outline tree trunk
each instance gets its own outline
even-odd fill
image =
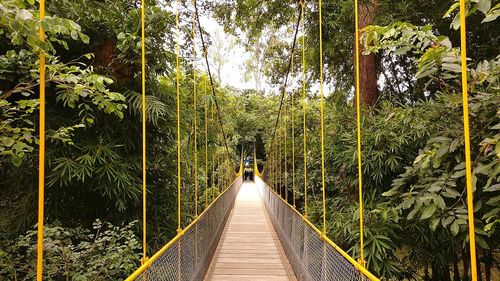
[[[477,261],[477,279],[478,281],[482,281],[481,265],[481,263],[479,259]]]
[[[465,248],[464,250],[462,250],[463,269],[463,279],[465,280],[469,280],[469,273],[468,275],[469,267],[469,259],[468,252]]]
[[[374,54],[366,56],[362,54],[363,50],[361,45],[360,54],[360,98],[361,96],[360,103],[364,105],[373,106],[377,101],[379,93],[378,94],[376,65],[376,58]],[[360,3],[359,10],[359,28],[361,29],[372,24],[377,10],[378,0],[371,0],[364,3]]]
[[[460,281],[460,275],[458,265],[458,260],[454,260],[453,263],[453,280],[456,281]]]
[[[426,264],[424,270],[424,280],[430,280],[429,268],[428,264]]]
[[[432,280],[435,281],[451,281],[451,279],[449,267],[448,265],[439,265],[434,263],[432,266]]]
[[[491,267],[493,260],[492,255],[492,251],[490,250],[486,251],[485,249],[485,280],[487,281],[491,281]]]

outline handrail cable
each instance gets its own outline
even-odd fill
[[[471,271],[472,281],[477,281],[477,270],[476,257],[475,238],[474,213],[472,179],[472,166],[471,161],[469,121],[468,96],[467,60],[467,54],[466,19],[467,15],[465,3],[465,0],[460,0],[460,9],[459,13],[460,19],[461,57],[462,98],[463,110],[464,143],[465,147],[466,177],[467,202],[468,216],[469,239],[471,267]]]
[[[40,82],[39,89],[39,101],[40,105],[39,114],[39,148],[38,195],[38,210],[37,214],[38,218],[37,231],[37,281],[42,281],[43,277],[43,248],[44,226],[44,213],[45,171],[45,53],[43,48],[40,48],[39,55],[39,78]],[[43,26],[43,21],[45,17],[45,0],[39,0],[39,15],[40,19],[39,26],[39,40],[43,42],[45,39],[45,32]]]
[[[146,5],[145,0],[141,0],[141,79],[142,119],[142,191],[143,231],[143,253],[141,263],[142,265],[147,259],[147,181],[147,170],[146,129],[146,87],[146,82],[145,49],[145,13]]]

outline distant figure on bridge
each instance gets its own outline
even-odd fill
[[[247,180],[252,181],[254,180],[253,169],[253,165],[250,165],[250,162],[246,162],[244,166],[244,180],[247,181]]]

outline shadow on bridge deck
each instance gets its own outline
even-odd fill
[[[281,245],[267,213],[255,184],[251,182],[244,182],[236,199],[234,207],[224,230],[205,280],[224,281],[234,280],[241,281],[282,281],[297,280],[285,255]]]

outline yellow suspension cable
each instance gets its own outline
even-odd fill
[[[287,176],[287,123],[286,116],[287,118],[286,101],[286,88],[285,91],[285,98],[284,96],[285,101],[283,105],[283,113],[284,133],[284,183],[285,199],[288,203],[288,195]]]
[[[304,168],[303,166],[304,174],[304,215],[307,219],[308,216],[307,195],[307,137],[306,118],[307,110],[306,106],[307,102],[306,97],[306,73],[305,50],[305,34],[304,24],[305,0],[301,3],[302,15],[301,24],[303,32],[302,43],[302,86],[303,108],[303,162]]]
[[[221,174],[222,178],[221,185],[221,192],[225,190],[226,186],[226,172],[225,165],[226,157],[225,153],[221,155]]]
[[[226,162],[227,158],[226,160],[227,155],[225,154],[223,154],[222,157],[222,173],[223,177],[222,186],[222,191],[226,189],[227,185],[227,177]]]
[[[292,199],[293,203],[292,205],[295,209],[296,205],[295,183],[295,146],[294,125],[294,91],[292,90],[290,94],[291,96],[291,130],[292,146],[291,150],[292,154]],[[292,52],[291,65],[292,65],[291,70],[291,77],[293,77],[294,55]]]
[[[319,38],[320,60],[320,111],[321,136],[321,163],[322,185],[322,197],[323,219],[323,234],[326,235],[326,202],[325,179],[325,166],[324,137],[324,106],[323,83],[323,60],[322,37],[322,2],[323,1],[319,0]]]
[[[269,156],[269,178],[271,186],[274,187],[274,156],[273,145],[271,144]]]
[[[43,277],[43,248],[44,226],[44,193],[45,181],[44,177],[45,173],[45,54],[43,49],[40,49],[39,56],[39,78],[40,82],[39,91],[39,101],[40,105],[39,114],[39,127],[40,132],[39,143],[39,163],[38,186],[38,214],[37,237],[37,281],[42,281]],[[45,34],[42,23],[45,16],[45,0],[39,0],[39,15],[40,19],[39,28],[39,40],[43,42],[45,39]]]
[[[221,182],[221,154],[219,153],[217,153],[217,163],[216,167],[217,177],[217,190],[220,195],[221,190],[221,186],[220,188]],[[217,134],[218,136],[218,145],[220,148],[221,144],[221,139],[219,134]]]
[[[205,99],[204,106],[204,114],[205,136],[205,169],[206,173],[205,192],[205,210],[208,206],[208,197],[209,179],[208,158],[208,108],[207,87],[207,78],[205,74],[204,79],[204,95]]]
[[[365,266],[364,253],[364,238],[363,199],[362,162],[361,139],[361,118],[360,101],[361,97],[360,90],[360,63],[359,30],[359,0],[355,0],[355,56],[356,62],[355,61],[356,80],[356,113],[357,135],[358,180],[359,208],[360,237],[360,259],[359,261],[362,266]]]
[[[214,200],[215,196],[215,182],[216,184],[215,177],[215,161],[216,149],[215,145],[214,145],[212,153],[212,177],[211,196],[211,201]],[[214,105],[212,102],[211,107],[211,117],[212,127],[215,125],[214,116]],[[212,132],[212,134],[214,130],[212,128]]]
[[[221,191],[221,186],[220,188],[221,182],[221,156],[219,152],[217,155],[217,188],[219,195]]]
[[[193,54],[193,114],[194,122],[193,120],[194,128],[194,169],[195,191],[195,220],[198,216],[198,178],[197,174],[198,170],[197,132],[197,97],[196,90],[197,92],[196,74],[196,70],[195,66],[196,60],[196,48],[195,39],[196,35],[195,26],[195,22],[196,16],[194,10],[195,10],[196,0],[193,0],[192,26]],[[195,261],[195,265],[198,266],[198,257],[199,259],[198,250],[199,242],[198,235],[198,225],[196,225],[196,238]]]
[[[181,179],[181,147],[180,124],[180,72],[179,55],[180,49],[179,42],[180,38],[179,15],[179,5],[178,0],[176,0],[176,62],[176,83],[177,121],[177,199],[178,225],[177,232],[182,231],[181,222]]]
[[[277,142],[274,146],[274,178],[275,190],[278,192],[278,157],[278,144]]]
[[[278,114],[279,121],[278,134],[278,159],[279,157],[278,164],[278,174],[277,172],[278,178],[279,195],[283,198],[282,189],[282,136],[281,127],[282,123],[281,116],[281,110]]]
[[[274,151],[273,149],[274,155],[274,186],[277,193],[278,191],[278,136],[276,133],[276,142],[274,145]]]
[[[271,144],[269,156],[269,169],[268,167],[269,174],[269,178],[271,186],[274,186],[274,158],[273,145]]]
[[[145,0],[142,0],[141,3],[141,78],[142,96],[141,94],[142,102],[142,191],[143,195],[142,199],[143,217],[143,255],[141,260],[141,264],[145,263],[147,259],[147,192],[147,188],[146,181],[147,177],[146,170],[147,166],[146,143],[146,94],[145,55],[145,11],[146,5]]]
[[[212,176],[211,197],[211,201],[213,201],[215,197],[216,182],[215,175],[215,148],[213,149],[212,158]]]
[[[194,174],[195,196],[195,217],[199,216],[198,215],[198,177],[197,173],[198,165],[197,137],[197,99],[196,70],[195,66],[196,58],[196,52],[195,35],[196,37],[195,24],[196,16],[194,12],[194,7],[196,4],[196,0],[193,0],[192,28],[193,46],[193,114],[194,136]]]
[[[279,184],[279,160],[278,155],[279,157],[279,152],[278,147],[279,149],[278,142],[279,138],[277,136],[277,141],[275,145],[275,152],[274,150],[275,156],[275,184],[276,192],[280,191],[279,190],[278,188]]]
[[[461,46],[461,71],[462,85],[463,121],[464,133],[465,149],[466,171],[467,209],[468,207],[468,222],[470,245],[471,275],[473,281],[477,281],[477,268],[476,259],[475,236],[474,213],[472,179],[472,170],[470,146],[469,116],[468,101],[468,89],[467,66],[467,57],[466,20],[466,13],[465,0],[460,0],[460,24]]]

